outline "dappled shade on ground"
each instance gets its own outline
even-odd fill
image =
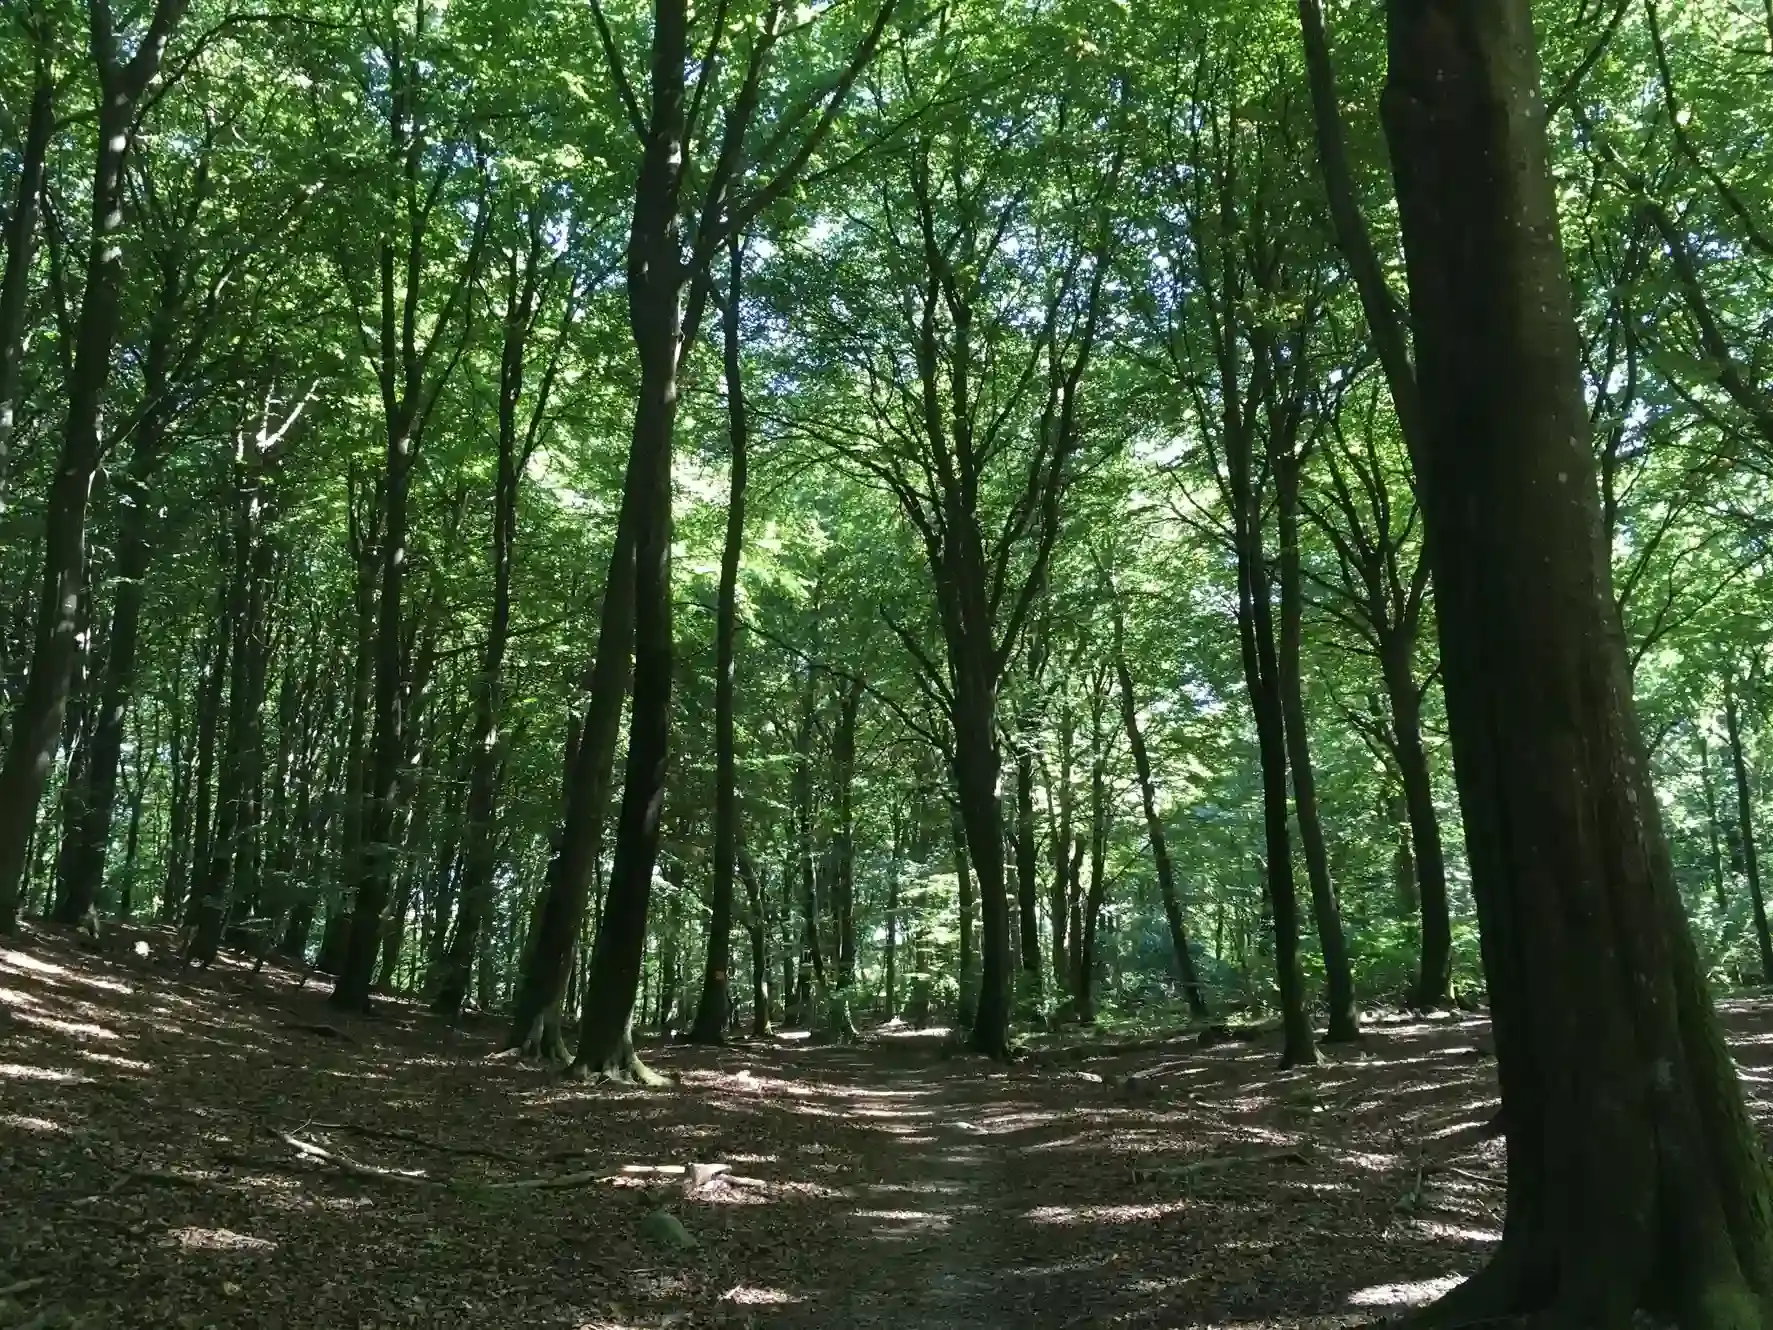
[[[1482,1129],[1496,1102],[1481,1021],[1379,1022],[1363,1045],[1314,1070],[1280,1073],[1266,1044],[1147,1041],[1132,1047],[1050,1047],[1009,1068],[942,1054],[939,1036],[887,1035],[858,1048],[824,1049],[793,1038],[725,1049],[655,1047],[649,1057],[682,1083],[659,1091],[581,1087],[491,1051],[496,1029],[452,1029],[400,1002],[373,1020],[343,1022],[288,974],[231,967],[173,976],[166,936],[144,935],[150,954],[102,958],[38,932],[0,957],[0,1308],[4,1325],[54,1309],[62,1324],[100,1326],[908,1326],[1325,1326],[1359,1324],[1431,1296],[1480,1264],[1500,1232],[1502,1146]],[[1768,1050],[1764,1009],[1740,1005],[1729,1013],[1755,1091]],[[661,1208],[679,1217],[696,1246],[679,1251],[646,1218]]]

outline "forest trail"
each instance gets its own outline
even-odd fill
[[[1077,1326],[1325,1329],[1361,1324],[1431,1295],[1480,1263],[1497,1238],[1501,1149],[1480,1131],[1494,1104],[1492,1066],[1474,1052],[1481,1021],[1391,1022],[1317,1070],[1277,1074],[1271,1048],[1239,1044],[1204,1049],[1189,1038],[1045,1049],[1009,1067],[940,1054],[940,1036],[879,1032],[860,1047],[820,1047],[793,1035],[716,1050],[652,1044],[646,1056],[679,1083],[655,1092],[569,1085],[543,1069],[492,1056],[496,1025],[451,1029],[393,1000],[378,1019],[335,1024],[314,986],[300,992],[286,971],[253,978],[236,962],[186,973],[163,961],[153,932],[103,958],[40,930],[0,952],[0,1301],[0,1322],[89,1327],[534,1327],[538,1330],[647,1330],[664,1326],[1066,1330]],[[648,1229],[660,1208],[680,1219],[695,1246],[673,1250]],[[1738,1035],[1770,1025],[1763,1003],[1728,1010]],[[1751,1070],[1773,1051],[1763,1038],[1737,1045]]]

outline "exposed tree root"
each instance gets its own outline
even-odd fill
[[[566,1079],[588,1084],[603,1083],[650,1088],[670,1087],[672,1079],[649,1069],[636,1053],[630,1049],[595,1064],[585,1061],[573,1061],[563,1073]]]
[[[368,1138],[403,1142],[441,1153],[487,1158],[518,1165],[526,1163],[524,1159],[490,1147],[474,1145],[459,1145],[433,1139],[406,1130],[375,1128],[347,1122],[314,1122],[307,1125],[317,1130],[346,1132]]]
[[[1294,1146],[1263,1151],[1213,1156],[1180,1164],[1151,1167],[1135,1167],[1132,1180],[1136,1183],[1183,1179],[1219,1171],[1242,1164],[1255,1163],[1290,1162],[1307,1163],[1314,1162],[1307,1146]]]
[[[521,1039],[513,1037],[504,1051],[525,1060],[533,1060],[558,1068],[568,1068],[574,1059],[564,1040],[558,1020],[544,1014],[536,1017]]]

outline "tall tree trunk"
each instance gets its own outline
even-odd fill
[[[1420,1010],[1444,1008],[1451,1001],[1451,925],[1444,853],[1421,726],[1421,692],[1411,669],[1412,644],[1408,638],[1388,643],[1382,661],[1391,714],[1391,726],[1402,783],[1421,919],[1420,973],[1412,1000]]]
[[[1099,688],[1092,709],[1093,755],[1089,800],[1090,825],[1089,834],[1090,881],[1077,913],[1078,937],[1072,949],[1073,972],[1072,985],[1078,1019],[1082,1025],[1094,1025],[1097,1015],[1094,978],[1098,925],[1108,888],[1106,854],[1112,813],[1107,786],[1107,734],[1102,715],[1102,700]]]
[[[223,719],[223,706],[233,635],[227,610],[231,578],[223,578],[217,593],[219,615],[211,632],[198,709],[198,727],[192,814],[194,824],[193,849],[185,891],[177,903],[180,922],[188,925],[195,922],[195,906],[204,891],[210,864],[214,822],[211,793],[215,784],[216,746]]]
[[[1201,1019],[1209,1011],[1196,972],[1186,930],[1184,916],[1157,801],[1148,753],[1139,723],[1133,681],[1126,657],[1123,616],[1117,592],[1110,584],[1109,597],[1113,619],[1114,666],[1120,695],[1122,720],[1134,761],[1148,834],[1165,911],[1178,975],[1191,1015]]]
[[[752,992],[752,1036],[761,1039],[767,1037],[772,1029],[768,945],[768,901],[767,886],[759,882],[749,857],[742,848],[737,851],[737,868],[746,888],[750,917],[748,926],[751,948]]]
[[[1650,1309],[1688,1330],[1753,1330],[1773,1322],[1773,1189],[1685,922],[1637,721],[1601,520],[1575,322],[1551,181],[1541,78],[1527,0],[1388,0],[1390,75],[1382,104],[1398,193],[1425,430],[1415,460],[1434,581],[1448,716],[1482,938],[1507,1136],[1507,1220],[1491,1262],[1426,1315],[1441,1325],[1518,1317],[1546,1326],[1617,1326]]]
[[[1017,877],[1019,958],[1021,971],[1018,985],[1017,1006],[1030,1013],[1039,1013],[1043,1005],[1043,971],[1040,950],[1038,858],[1034,800],[1034,769],[1033,736],[1026,729],[1019,735],[1016,756],[1016,784],[1015,853]]]
[[[1267,578],[1257,511],[1251,505],[1246,483],[1238,521],[1239,634],[1243,669],[1256,727],[1262,779],[1267,888],[1275,942],[1275,960],[1283,1023],[1282,1066],[1316,1063],[1318,1057],[1304,999],[1304,982],[1298,954],[1299,923],[1288,819],[1285,738]],[[1248,475],[1248,442],[1242,446],[1244,476]]]
[[[1725,688],[1725,715],[1737,796],[1739,845],[1741,849],[1744,873],[1749,890],[1763,984],[1773,984],[1773,935],[1770,931],[1759,871],[1758,853],[1754,823],[1752,790],[1742,738],[1735,680],[1729,679]]]
[[[1701,782],[1707,817],[1708,857],[1708,869],[1720,918],[1728,918],[1728,902],[1719,829],[1720,823],[1708,741],[1704,729],[1698,730]]]
[[[1051,846],[1053,870],[1049,899],[1052,931],[1052,970],[1057,988],[1062,992],[1069,990],[1071,978],[1068,944],[1071,927],[1072,887],[1076,879],[1073,829],[1075,798],[1072,786],[1072,771],[1075,718],[1071,700],[1068,695],[1062,699],[1058,740],[1060,767],[1056,791],[1049,785],[1049,804],[1056,803],[1057,812],[1052,824]]]
[[[851,1008],[857,965],[857,930],[855,904],[853,795],[856,733],[859,709],[863,694],[863,678],[852,676],[838,697],[838,715],[832,738],[833,791],[835,806],[832,900],[835,929],[835,972],[827,1018],[827,1032],[846,1043],[859,1040]]]
[[[108,0],[95,0],[89,9],[93,56],[98,74],[97,148],[91,195],[91,229],[62,448],[47,494],[44,549],[31,665],[11,722],[12,729],[0,774],[0,934],[13,932],[27,846],[65,716],[72,672],[81,645],[78,619],[86,557],[86,517],[91,486],[103,449],[101,430],[120,313],[123,272],[124,164],[133,136],[137,101],[158,71],[165,45],[183,14],[187,0],[157,0],[147,27],[127,62],[121,57]]]
[[[678,215],[685,127],[685,69],[688,58],[688,8],[679,0],[663,0],[656,8],[652,43],[651,106],[627,254],[628,319],[640,360],[641,378],[624,489],[634,494],[634,687],[626,768],[611,873],[590,965],[574,1075],[654,1080],[633,1050],[631,1031],[644,954],[652,877],[658,851],[669,742],[673,660],[671,587],[672,496],[671,471],[683,310],[684,265],[680,253]]]
[[[402,633],[402,594],[407,563],[408,504],[417,420],[402,410],[388,419],[381,509],[380,562],[373,655],[374,673],[371,738],[359,844],[355,855],[349,930],[330,1002],[343,1010],[367,1012],[395,864],[393,837],[401,783],[400,760],[405,740]]]
[[[954,862],[958,889],[958,924],[959,970],[957,981],[958,995],[958,1022],[970,1029],[973,1023],[977,1005],[976,893],[964,827],[958,809],[953,809],[950,820]]]
[[[563,1065],[570,1060],[561,1030],[562,1013],[592,885],[598,871],[612,765],[631,674],[634,624],[634,527],[638,497],[625,489],[613,543],[602,606],[589,701],[576,744],[571,744],[564,782],[564,811],[560,843],[545,880],[536,922],[518,982],[507,1046]],[[600,901],[592,918],[602,913]]]
[[[54,76],[45,32],[36,33],[35,83],[18,170],[17,189],[4,229],[5,264],[0,279],[0,515],[5,512],[10,458],[10,443],[16,421],[27,302],[47,150],[53,129]]]
[[[157,915],[159,923],[168,924],[175,921],[185,896],[185,882],[190,860],[193,748],[188,730],[185,694],[184,654],[185,644],[181,642],[172,677],[172,689],[167,701],[170,728],[169,743],[169,803],[167,833],[166,868]],[[201,687],[200,669],[196,683]]]
[[[1352,975],[1339,904],[1330,871],[1316,790],[1303,697],[1301,654],[1303,606],[1299,548],[1299,477],[1296,457],[1277,458],[1276,467],[1281,625],[1278,660],[1284,736],[1293,788],[1295,811],[1306,862],[1313,912],[1325,965],[1328,1020],[1325,1041],[1346,1042],[1360,1037]]]
[[[730,280],[723,322],[723,359],[731,455],[727,519],[717,591],[715,709],[716,782],[711,915],[702,989],[689,1037],[694,1042],[723,1042],[728,1023],[733,889],[738,837],[737,773],[734,702],[738,574],[743,545],[747,477],[748,422],[741,364],[741,297],[743,252],[737,233],[729,241]]]

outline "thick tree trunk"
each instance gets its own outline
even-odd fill
[[[1737,796],[1738,843],[1741,851],[1744,874],[1749,891],[1763,984],[1773,984],[1773,936],[1770,932],[1760,875],[1753,809],[1752,788],[1743,744],[1735,683],[1733,679],[1725,684],[1725,715]]]
[[[1688,1330],[1757,1330],[1773,1323],[1773,1190],[1683,917],[1638,727],[1601,524],[1576,332],[1550,177],[1540,76],[1527,0],[1389,0],[1390,79],[1382,102],[1402,217],[1426,444],[1414,456],[1435,583],[1448,716],[1480,922],[1508,1141],[1507,1220],[1491,1263],[1427,1314],[1446,1326],[1521,1315],[1542,1326],[1619,1326],[1652,1309]]]
[[[738,574],[743,546],[748,459],[748,423],[741,363],[741,298],[743,255],[738,235],[730,240],[730,280],[723,322],[723,360],[731,454],[727,519],[717,591],[715,709],[716,780],[711,915],[702,988],[689,1039],[698,1042],[723,1042],[728,1023],[734,876],[737,856],[739,807],[737,793],[736,727],[734,705]]]
[[[1314,916],[1325,966],[1328,1019],[1325,1041],[1346,1042],[1360,1037],[1352,974],[1339,903],[1330,871],[1316,790],[1303,697],[1301,654],[1303,608],[1298,529],[1299,495],[1298,462],[1291,456],[1276,460],[1281,625],[1278,660],[1284,735],[1293,788],[1295,811],[1305,857]]]
[[[1191,1014],[1199,1019],[1207,1015],[1208,1007],[1197,977],[1162,821],[1158,808],[1150,762],[1138,717],[1133,681],[1125,652],[1123,619],[1117,593],[1109,588],[1113,619],[1114,664],[1120,695],[1122,717],[1140,789],[1141,800],[1180,983]]]

